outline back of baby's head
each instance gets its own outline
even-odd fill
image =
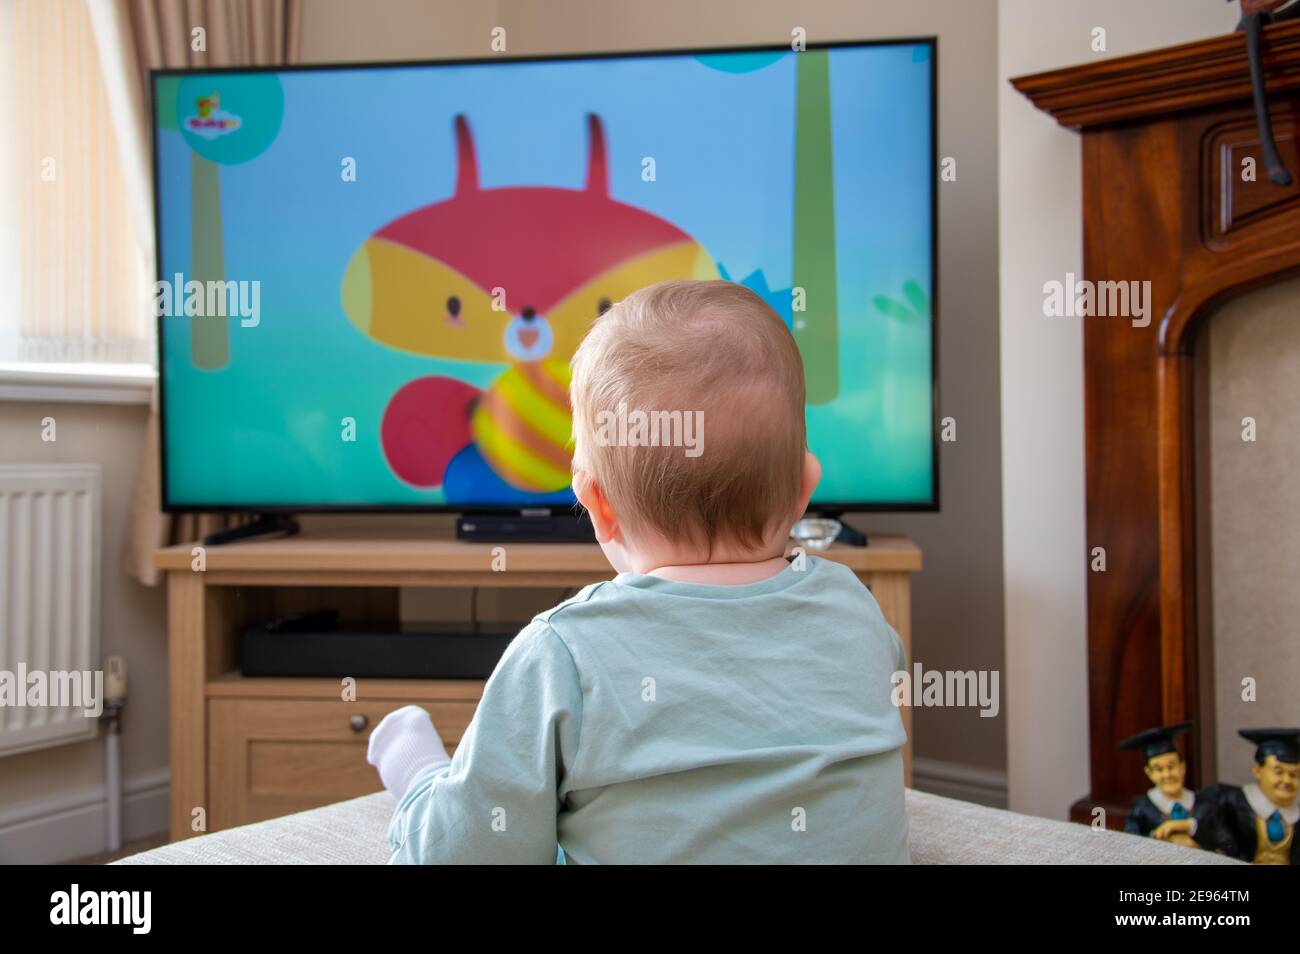
[[[754,549],[792,519],[801,484],[806,443],[804,371],[797,345],[785,323],[761,297],[743,286],[723,281],[671,281],[640,288],[599,317],[572,359],[571,397],[574,415],[575,467],[587,471],[598,482],[628,533],[644,531],[711,549],[720,542]]]

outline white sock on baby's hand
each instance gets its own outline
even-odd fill
[[[405,795],[411,783],[418,774],[432,766],[449,764],[450,760],[443,743],[427,712],[419,706],[409,705],[396,710],[386,716],[370,735],[366,761],[377,768],[385,788],[399,800]]]

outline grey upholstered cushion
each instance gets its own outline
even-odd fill
[[[907,794],[912,860],[920,864],[1180,864],[1237,863],[1220,856],[1119,833],[1094,830],[1086,826],[1023,815],[909,790]],[[395,801],[382,792],[312,810],[182,841],[123,859],[119,864],[384,864],[389,858],[384,836]]]
[[[1104,830],[1096,830],[1088,826],[1005,811],[910,790],[907,794],[912,862],[920,864],[1236,864],[1240,862],[1206,851],[1174,845],[1153,839]]]
[[[385,864],[390,856],[386,841],[387,827],[396,803],[388,793],[380,792],[266,821],[182,840],[123,859],[118,864]]]

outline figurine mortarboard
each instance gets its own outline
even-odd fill
[[[1239,735],[1256,745],[1254,772],[1256,783],[1241,787],[1220,784],[1203,791],[1202,796],[1215,804],[1213,830],[1206,833],[1205,846],[1256,864],[1300,864],[1300,844],[1295,831],[1300,812],[1297,806],[1297,790],[1300,783],[1300,729],[1296,728],[1239,729]]]
[[[1184,787],[1186,764],[1175,742],[1175,737],[1187,731],[1191,722],[1155,728],[1141,732],[1121,742],[1119,748],[1125,750],[1137,749],[1143,752],[1145,773],[1154,786],[1132,801],[1124,831],[1190,847],[1199,847],[1194,838],[1208,806],[1199,806],[1194,792]]]

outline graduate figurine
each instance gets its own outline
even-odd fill
[[[1145,757],[1144,771],[1154,786],[1132,801],[1124,831],[1143,836],[1148,836],[1189,847],[1199,847],[1194,839],[1201,821],[1197,816],[1204,814],[1204,805],[1199,812],[1195,793],[1184,787],[1186,764],[1174,740],[1190,728],[1191,722],[1149,729],[1119,743],[1119,748],[1125,750],[1140,749]]]
[[[1297,806],[1297,790],[1300,783],[1300,729],[1296,728],[1240,729],[1239,735],[1256,745],[1254,773],[1256,783],[1244,786],[1217,785],[1203,791],[1201,795],[1214,804],[1213,832],[1206,831],[1205,846],[1256,864],[1300,865],[1300,844],[1295,831],[1300,810]]]

